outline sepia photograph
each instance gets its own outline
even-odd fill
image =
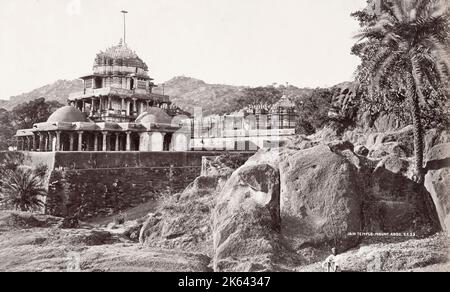
[[[450,272],[450,0],[25,0],[0,0],[0,237],[0,272],[152,272],[151,281],[163,281],[173,288],[189,287],[204,290],[223,288],[274,288],[295,278],[298,273],[387,272]]]

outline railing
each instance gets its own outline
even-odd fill
[[[133,97],[133,95],[138,95],[147,96],[151,99],[156,100],[160,102],[168,102],[171,100],[168,96],[157,94],[147,92],[145,93],[138,89],[134,90],[125,89],[121,88],[109,87],[104,88],[100,88],[96,89],[89,88],[84,90],[85,91],[73,93],[69,95],[69,100],[73,100],[86,98],[113,95],[119,95],[129,97]]]
[[[216,131],[210,132],[212,131],[199,131],[194,130],[193,138],[214,138],[214,137],[218,138],[223,137],[221,138],[244,137],[249,137],[272,136],[290,136],[295,135],[295,129],[258,129],[248,130],[241,129],[237,130],[222,130],[218,132]]]

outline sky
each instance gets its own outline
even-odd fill
[[[118,43],[123,35],[123,20],[120,10],[127,10],[127,43],[147,64],[156,83],[162,83],[176,76],[186,76],[201,79],[209,83],[254,86],[289,83],[301,87],[331,86],[351,79],[360,60],[349,53],[355,41],[352,36],[358,31],[358,24],[349,14],[364,7],[367,0],[0,0],[0,100],[26,92],[61,79],[71,80],[91,73],[94,59],[98,52]]]

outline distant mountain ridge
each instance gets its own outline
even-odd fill
[[[58,101],[66,106],[69,95],[74,92],[83,91],[83,82],[77,79],[75,80],[59,80],[51,84],[35,89],[30,92],[21,94],[21,95],[10,97],[10,99],[0,104],[0,106],[8,110],[11,110],[15,107],[23,103],[32,101],[33,100],[44,97],[48,101]]]
[[[193,113],[195,107],[201,107],[204,115],[215,114],[223,114],[232,110],[233,100],[242,95],[245,87],[241,86],[237,86],[217,84],[208,84],[201,80],[189,77],[179,76],[168,81],[153,90],[155,91],[153,92],[162,94],[164,89],[164,94],[170,96],[172,102],[184,110]]]
[[[242,86],[238,86],[218,84],[210,84],[198,79],[182,76],[175,77],[154,89],[154,93],[165,94],[170,96],[172,102],[184,110],[193,113],[195,107],[201,107],[204,115],[229,113],[233,111],[235,106],[234,101],[243,94],[243,90],[248,87]],[[75,80],[59,80],[51,84],[36,89],[30,92],[11,97],[10,100],[0,101],[0,108],[11,110],[16,106],[22,103],[31,101],[43,97],[49,101],[57,101],[63,104],[67,104],[67,100],[70,94],[74,92],[78,92],[83,90],[83,82],[77,79]],[[314,89],[308,88],[300,88],[293,86],[289,86],[285,93],[294,99],[298,96],[311,92]]]

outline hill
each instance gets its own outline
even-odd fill
[[[173,103],[185,110],[192,113],[194,112],[194,107],[202,107],[204,115],[213,114],[221,114],[234,111],[234,105],[233,101],[238,97],[242,95],[242,90],[246,87],[216,84],[208,84],[201,80],[188,77],[180,76],[172,79],[164,83],[164,93],[170,96]],[[163,86],[161,85],[154,90],[154,92],[162,94],[163,90]]]
[[[209,84],[201,80],[188,77],[180,76],[175,77],[154,89],[155,93],[162,94],[164,89],[164,94],[169,96],[174,104],[189,112],[193,113],[195,107],[202,107],[204,115],[229,113],[240,109],[240,106],[235,103],[236,99],[242,95],[243,91],[246,87],[220,84]],[[36,89],[30,92],[15,96],[5,101],[0,100],[0,107],[9,110],[22,103],[31,101],[44,96],[48,101],[57,101],[63,104],[67,104],[67,99],[70,93],[82,91],[83,86],[81,80],[59,80],[51,84]],[[305,88],[300,88],[293,86],[289,86],[285,93],[294,100],[310,93],[313,89]],[[285,88],[283,85],[278,88],[284,92]]]
[[[83,82],[80,80],[59,80],[53,83],[36,89],[30,92],[15,96],[12,97],[7,101],[0,103],[0,107],[10,110],[19,104],[27,102],[43,97],[48,101],[57,101],[63,104],[67,104],[67,100],[70,93],[84,90],[83,89]]]

